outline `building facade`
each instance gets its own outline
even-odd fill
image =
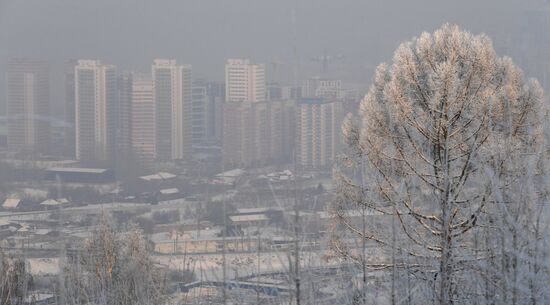
[[[131,145],[132,123],[131,117],[132,111],[132,89],[134,73],[130,72],[123,72],[118,79],[118,96],[117,119],[116,142],[116,149],[117,157],[121,158],[127,155],[131,152]]]
[[[225,102],[224,107],[224,132],[222,152],[224,164],[228,166],[247,167],[267,165],[291,161],[293,141],[294,108],[295,102],[291,99],[281,101],[257,102]]]
[[[191,90],[192,86],[192,69],[190,65],[178,65],[175,60],[160,59],[156,59],[153,64],[152,71],[154,86],[155,112],[156,118],[155,135],[156,141],[155,146],[157,159],[163,161],[182,159],[190,156],[192,145],[191,118],[192,98]]]
[[[130,123],[132,127],[131,132],[131,146],[134,154],[139,160],[150,161],[156,159],[156,152],[155,145],[156,141],[155,134],[156,136],[155,127],[156,126],[155,117],[154,83],[150,75],[133,74],[131,88],[131,108]]]
[[[306,169],[327,169],[332,166],[339,149],[341,140],[340,133],[340,127],[342,120],[341,101],[337,100],[318,98],[303,98],[298,101],[297,107],[296,128],[296,162],[299,167]]]
[[[64,144],[65,156],[72,159],[76,158],[76,143],[75,145],[76,137],[76,128],[75,124],[76,120],[75,107],[75,67],[79,61],[72,59],[67,61],[66,61],[64,66],[65,70],[65,114],[64,119],[65,123],[64,134]]]
[[[266,101],[266,83],[265,66],[262,64],[253,64],[247,59],[228,59],[225,66],[226,94],[226,102],[262,102]]]
[[[117,80],[115,67],[111,65],[105,65],[97,60],[78,60],[74,73],[75,81],[75,137],[76,159],[85,163],[98,163],[110,162],[114,160],[117,116]]]
[[[316,77],[312,77],[304,81],[302,89],[302,96],[308,98],[318,97],[334,99],[343,98],[342,84],[342,80],[332,79],[328,79]]]
[[[12,151],[23,151],[31,153],[45,153],[49,151],[50,136],[49,74],[47,62],[38,59],[24,58],[17,58],[9,61],[7,68],[7,127],[8,131],[7,140],[8,149]]]
[[[223,133],[223,105],[225,101],[225,83],[221,82],[207,82],[205,85],[207,89],[206,123],[206,137],[208,142],[211,143],[218,144],[222,143]]]
[[[198,82],[194,82],[192,89],[192,95],[191,118],[191,130],[192,146],[195,147],[205,143],[207,135],[207,108],[208,104],[207,95],[207,88],[204,83]]]

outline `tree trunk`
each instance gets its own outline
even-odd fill
[[[452,248],[451,235],[449,221],[449,215],[446,215],[446,208],[444,208],[443,218],[444,220],[443,222],[444,228],[442,236],[442,250],[440,264],[440,305],[449,305],[453,304],[452,299],[452,293],[453,289],[452,282]]]

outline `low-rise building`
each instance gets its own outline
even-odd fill
[[[151,238],[152,245],[155,252],[165,254],[177,254],[218,253],[222,252],[225,244],[225,250],[228,252],[246,252],[257,251],[259,245],[263,248],[268,246],[271,242],[268,238],[262,237],[259,243],[257,236],[229,236],[223,237],[221,231],[213,229],[214,230],[208,230],[181,232],[164,232],[153,234]]]
[[[2,205],[2,208],[7,209],[17,209],[21,203],[21,199],[20,198],[12,197],[11,198],[7,198]]]
[[[57,167],[51,168],[45,170],[45,180],[59,181],[69,183],[110,183],[115,181],[115,176],[113,171],[108,169],[98,168],[72,168]]]

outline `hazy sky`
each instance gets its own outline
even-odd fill
[[[4,109],[5,91],[5,61],[14,56],[29,56],[49,59],[52,71],[52,98],[58,106],[63,97],[62,63],[68,58],[95,58],[118,66],[120,71],[128,69],[149,71],[153,58],[168,57],[194,66],[194,75],[222,80],[224,59],[235,57],[249,57],[254,61],[267,63],[280,62],[278,75],[290,75],[290,64],[298,58],[298,72],[303,76],[321,72],[321,64],[311,60],[327,50],[328,54],[342,54],[346,58],[330,66],[336,76],[366,84],[371,80],[372,69],[378,62],[388,60],[399,42],[425,31],[432,31],[445,22],[457,23],[464,28],[477,33],[482,31],[503,38],[515,31],[526,7],[542,1],[530,0],[294,0],[0,0],[0,98],[0,109]],[[298,56],[292,56],[295,46]]]

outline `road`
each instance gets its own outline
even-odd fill
[[[184,208],[187,206],[192,206],[197,204],[197,201],[187,201],[184,199],[179,199],[175,200],[172,200],[160,202],[156,206],[148,203],[109,203],[97,204],[75,207],[63,208],[47,210],[22,212],[0,212],[0,218],[11,218],[24,219],[25,216],[29,216],[33,217],[39,215],[46,215],[63,213],[64,214],[100,214],[105,212],[120,211],[130,211],[141,208],[145,208],[153,211],[157,210],[178,209]]]

